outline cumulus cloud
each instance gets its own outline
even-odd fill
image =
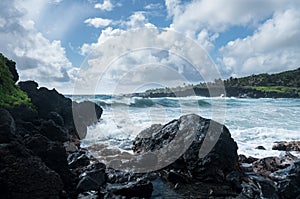
[[[0,14],[0,18],[2,22],[0,28],[0,41],[1,51],[8,57],[16,61],[21,81],[22,80],[32,79],[38,81],[42,85],[46,85],[50,87],[56,86],[60,83],[69,82],[70,78],[67,71],[72,68],[71,62],[67,59],[65,50],[62,46],[60,41],[56,40],[51,41],[45,38],[43,34],[35,29],[35,22],[28,17],[28,10],[24,7],[20,7],[21,3],[18,0],[12,1],[5,0],[0,2],[0,6],[3,10]]]
[[[83,22],[89,25],[96,27],[94,28],[104,27],[110,25],[112,22],[113,21],[109,19],[97,18],[89,18],[87,19]]]
[[[104,0],[102,4],[100,3],[95,4],[95,5],[94,7],[101,10],[106,11],[112,11],[114,7],[114,6],[111,2],[110,0]]]
[[[230,42],[220,50],[223,55],[223,61],[226,67],[231,68],[232,71],[241,75],[245,75],[250,73],[271,72],[276,72],[289,69],[292,69],[299,66],[300,60],[299,53],[300,55],[300,47],[299,43],[300,39],[300,15],[297,9],[290,9],[274,13],[273,17],[258,27],[257,31],[252,35],[242,39],[237,39]]]
[[[291,0],[284,1],[276,0],[267,0],[263,1],[255,0],[247,0],[243,1],[237,0],[220,0],[216,2],[209,0],[193,0],[187,3],[179,0],[166,0],[165,4],[169,17],[173,18],[170,28],[180,32],[195,40],[200,45],[209,51],[215,49],[215,42],[218,37],[231,28],[239,26],[239,27],[250,28],[254,30],[253,35],[245,38],[241,38],[231,41],[219,50],[220,56],[219,63],[221,71],[234,74],[238,76],[262,72],[275,72],[297,67],[297,62],[299,63],[297,56],[299,52],[298,38],[300,26],[296,12],[300,7],[300,2]]]

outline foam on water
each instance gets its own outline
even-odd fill
[[[88,133],[82,144],[86,146],[99,143],[104,143],[110,146],[119,148],[130,152],[132,141],[139,132],[155,123],[159,123],[164,124],[185,114],[191,113],[195,113],[203,117],[212,118],[212,110],[216,116],[225,109],[226,113],[225,118],[225,123],[239,147],[238,152],[240,154],[250,155],[255,157],[278,156],[281,152],[271,150],[273,144],[277,141],[283,141],[300,140],[300,122],[299,118],[300,112],[300,99],[250,99],[226,98],[226,104],[218,103],[225,98],[209,98],[193,96],[194,97],[144,99],[140,98],[129,98],[118,96],[102,96],[90,97],[84,96],[86,100],[91,100],[101,105],[104,110],[100,122],[96,125],[88,128]],[[258,146],[264,146],[267,150],[262,150],[254,149]],[[83,97],[76,96],[75,100],[79,101],[83,101]]]

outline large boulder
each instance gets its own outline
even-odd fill
[[[75,134],[81,139],[85,137],[87,129],[87,127],[97,122],[100,118],[102,114],[102,108],[94,103],[86,101],[78,103],[74,102],[70,99],[65,97],[54,89],[50,90],[44,87],[38,88],[38,84],[33,81],[28,81],[24,82],[19,82],[20,89],[28,94],[31,99],[32,103],[36,108],[38,113],[38,116],[44,119],[47,119],[55,117],[54,121],[59,125],[63,124],[70,132]],[[63,120],[63,122],[59,118],[60,116]],[[57,115],[52,115],[55,113]]]
[[[158,160],[156,165],[151,167],[157,168],[167,166],[170,168],[182,171],[188,176],[198,180],[205,181],[221,182],[225,180],[225,176],[232,171],[238,168],[238,164],[237,146],[236,142],[232,139],[228,129],[224,126],[218,123],[208,119],[206,119],[194,114],[185,115],[164,125],[153,125],[139,134],[134,141],[133,152],[140,154],[146,154],[150,152],[156,154]]]
[[[58,198],[63,188],[63,184],[60,177],[57,173],[50,169],[42,162],[40,158],[32,155],[30,151],[21,144],[17,142],[13,142],[6,144],[0,144],[0,185],[1,189],[0,194],[0,198]]]

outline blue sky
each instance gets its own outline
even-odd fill
[[[187,1],[181,0],[103,0],[1,0],[0,5],[0,52],[6,56],[16,61],[21,80],[35,79],[41,86],[55,88],[64,93],[72,93],[78,81],[86,82],[93,82],[93,88],[84,90],[84,85],[79,92],[111,93],[120,89],[124,92],[132,92],[141,87],[151,87],[151,84],[165,86],[176,86],[184,82],[191,83],[217,78],[226,78],[230,76],[242,76],[266,72],[271,73],[298,68],[300,59],[300,2],[293,0],[191,0]],[[180,55],[175,55],[172,50],[180,42],[184,45],[179,53],[190,48],[187,44],[193,45],[190,41],[197,45],[198,52],[194,51],[194,55],[189,56],[184,52]],[[127,32],[139,29],[153,29],[155,34],[146,31],[127,35]],[[163,48],[162,52],[156,49],[137,51],[133,48],[150,47]],[[197,53],[206,54],[211,58],[210,63],[205,64],[205,56],[196,57]],[[99,63],[113,63],[108,70],[104,66],[98,67]],[[202,62],[203,66],[197,69],[192,64]],[[216,75],[212,77],[211,67],[215,67],[217,71]],[[184,57],[196,59],[190,62],[186,61]],[[166,57],[159,53],[168,52]],[[120,55],[125,52],[129,52],[124,57]],[[113,61],[114,57],[119,57],[117,61]],[[127,38],[119,39],[125,34]],[[101,53],[96,56],[95,51]]]

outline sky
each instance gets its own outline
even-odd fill
[[[77,93],[123,93],[134,92],[154,87],[170,87],[184,84],[195,84],[201,81],[210,81],[217,78],[225,79],[231,76],[238,77],[261,73],[275,73],[300,67],[300,1],[294,0],[146,0],[0,0],[0,52],[17,63],[17,68],[21,81],[33,79],[43,86],[56,89],[60,92],[68,94]]]

